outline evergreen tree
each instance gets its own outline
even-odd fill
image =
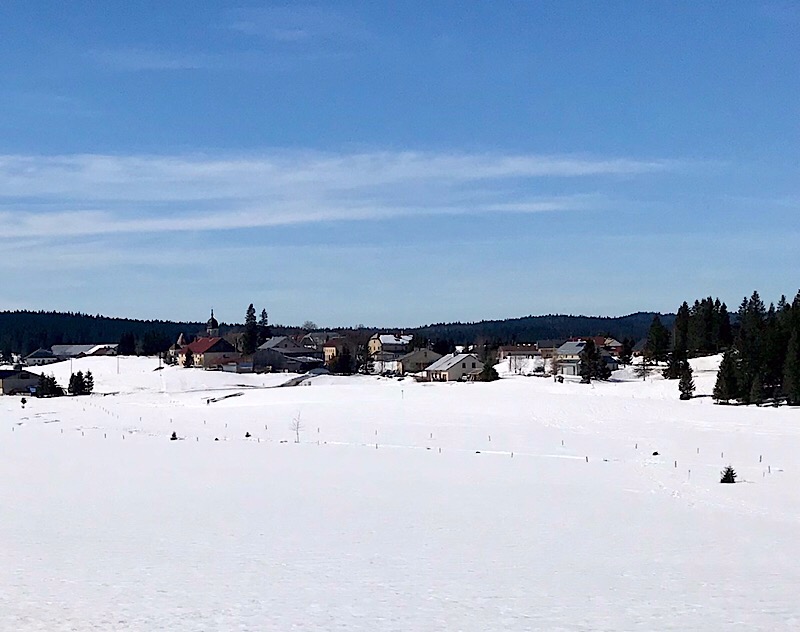
[[[86,394],[86,382],[83,373],[79,370],[76,374],[71,374],[68,386],[68,392],[73,395],[82,395]]]
[[[259,346],[271,337],[271,333],[269,323],[267,311],[263,308],[258,322],[258,327],[257,346]]]
[[[55,377],[53,375],[47,376],[41,373],[38,383],[36,393],[36,397],[51,397],[64,395],[64,390],[56,381]]]
[[[85,393],[90,395],[93,391],[94,387],[94,383],[93,376],[90,370],[87,370],[85,377]]]
[[[590,337],[586,342],[580,354],[579,374],[581,377],[581,383],[590,383],[592,379],[607,380],[611,375],[610,369],[606,363],[601,350],[595,344]]]
[[[627,365],[631,364],[633,353],[633,349],[634,343],[632,339],[625,337],[622,342],[622,347],[619,359],[622,364]]]
[[[670,341],[670,333],[662,323],[657,314],[653,319],[648,333],[646,351],[650,358],[656,362],[664,361],[668,357]]]
[[[479,381],[486,382],[490,382],[495,381],[500,379],[498,374],[491,361],[487,361],[484,365],[479,375]]]
[[[737,350],[737,373],[738,399],[745,403],[751,403],[751,393],[760,391],[761,383],[757,389],[753,389],[753,384],[756,378],[761,379],[763,360],[764,323],[766,318],[766,308],[757,291],[754,291],[750,299],[744,298],[739,310],[739,330],[734,345]]]
[[[258,333],[258,326],[256,318],[256,313],[253,304],[250,304],[246,312],[244,331],[241,340],[242,353],[246,355],[253,354],[257,347]]]
[[[790,333],[785,324],[785,319],[770,304],[764,324],[762,351],[762,366],[761,371],[763,398],[774,399],[779,398],[782,392],[783,373]]]
[[[791,334],[787,351],[783,374],[783,393],[786,397],[787,401],[790,405],[800,405],[800,330],[794,329]]]
[[[718,347],[717,351],[729,348],[733,341],[733,336],[730,318],[726,304],[723,302],[720,307],[718,321],[719,325],[718,334]]]
[[[683,400],[688,400],[692,398],[695,388],[691,366],[687,360],[685,360],[682,365],[679,383],[680,399]]]
[[[76,376],[73,372],[70,377],[68,385],[68,393],[72,395],[76,395],[78,390],[78,386],[76,382]]]
[[[737,475],[733,468],[729,464],[721,473],[721,478],[720,483],[724,483],[729,484],[735,483]]]
[[[328,368],[333,373],[343,375],[350,375],[354,372],[352,352],[347,344],[342,349],[330,362]]]
[[[187,348],[185,356],[184,365],[184,367],[192,367],[194,364],[194,355],[191,349],[192,348]]]
[[[593,362],[593,356],[596,350],[593,340],[589,339],[586,343],[583,349],[579,354],[580,360],[578,372],[581,378],[581,383],[590,383],[593,376],[593,372],[592,368]]]
[[[719,368],[715,385],[713,391],[713,395],[714,399],[721,403],[728,403],[729,401],[738,397],[738,389],[736,359],[734,350],[728,350],[724,354]]]
[[[663,372],[663,376],[668,379],[678,379],[682,374],[684,365],[688,359],[688,336],[690,317],[689,305],[685,301],[678,310],[673,328],[672,349],[669,355],[668,364]]]

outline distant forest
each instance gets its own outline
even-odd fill
[[[164,350],[175,341],[181,332],[190,337],[205,329],[205,323],[126,319],[76,313],[17,311],[0,312],[0,354],[7,357],[12,353],[28,354],[39,348],[49,348],[56,344],[124,343],[121,352],[129,353],[134,346],[137,353],[154,354]],[[621,317],[599,317],[559,315],[530,316],[519,318],[468,323],[443,323],[405,329],[406,333],[415,334],[417,339],[444,340],[461,345],[466,344],[487,343],[491,345],[528,342],[546,339],[565,339],[572,336],[608,334],[618,339],[640,340],[646,337],[655,313],[641,312]],[[296,327],[273,326],[271,328],[274,335],[293,334],[303,330]],[[671,329],[675,317],[673,314],[660,315],[663,324]],[[222,334],[237,330],[242,326],[221,324]],[[374,332],[378,329],[358,330],[361,335]],[[356,330],[342,328],[343,333],[354,334]]]
[[[147,338],[157,346],[169,345],[174,343],[180,333],[193,334],[205,327],[204,323],[183,323],[155,320],[136,320],[75,313],[16,311],[0,312],[0,353],[7,358],[12,353],[28,354],[39,348],[49,349],[52,345],[63,344],[118,343],[125,336],[133,335],[137,341],[142,342]]]
[[[554,339],[564,339],[575,336],[608,335],[620,341],[626,338],[636,341],[646,338],[656,313],[652,312],[640,312],[620,317],[603,317],[559,315],[528,316],[514,319],[483,321],[472,323],[446,323],[430,325],[406,331],[431,340],[442,339],[450,339],[458,345],[484,342],[506,344],[535,342],[539,340]],[[675,314],[658,314],[663,325],[668,328],[672,328],[675,318]]]

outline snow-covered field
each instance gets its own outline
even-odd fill
[[[277,388],[292,375],[245,376],[170,367],[157,372],[155,359],[96,358],[73,361],[72,369],[94,372],[95,396],[43,400],[0,397],[0,630],[478,630],[798,630],[800,621],[800,409],[715,406],[710,399],[717,359],[695,360],[696,400],[679,402],[676,383],[653,378],[643,383],[622,370],[612,382],[587,385],[512,375],[492,384],[427,384],[370,377],[318,377],[299,387]],[[730,462],[739,474],[741,484],[719,485],[719,471]],[[66,386],[70,362],[44,368]],[[291,425],[298,418],[302,426],[298,445]]]

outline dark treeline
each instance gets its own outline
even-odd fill
[[[154,320],[137,320],[73,313],[18,311],[0,312],[0,353],[6,357],[12,353],[28,354],[39,348],[49,349],[52,345],[63,344],[122,343],[133,344],[132,354],[146,347],[148,353],[155,353],[166,348],[175,341],[180,333],[193,334],[204,326],[199,323],[184,323]]]
[[[655,314],[651,312],[640,312],[620,317],[603,317],[560,315],[529,316],[515,319],[484,321],[473,323],[458,323],[434,324],[406,331],[431,340],[447,340],[459,345],[472,344],[482,341],[494,341],[501,344],[525,343],[548,339],[564,339],[574,336],[597,335],[607,334],[621,341],[625,338],[639,340],[646,337]],[[673,314],[660,315],[661,322],[667,327],[671,327],[675,317]]]
[[[735,314],[729,314],[726,305],[710,298],[695,302],[691,308],[685,301],[679,308],[673,325],[671,345],[664,377],[674,379],[685,377],[688,358],[724,352],[713,394],[718,402],[728,403],[759,404],[766,402],[800,404],[800,291],[790,304],[783,295],[778,303],[767,307],[756,290],[750,297],[743,300]]]
[[[750,298],[744,299],[738,310],[732,346],[724,353],[714,390],[714,398],[720,402],[734,401],[745,404],[760,404],[768,401],[775,404],[785,401],[791,404],[800,404],[800,291],[791,304],[782,296],[776,307],[771,303],[767,309],[758,292],[754,292]]]
[[[732,320],[725,303],[709,297],[695,302],[691,308],[686,301],[679,307],[673,325],[671,339],[665,329],[666,337],[662,336],[655,323],[651,328],[648,338],[648,350],[651,358],[658,361],[669,360],[663,375],[669,379],[678,379],[689,358],[715,354],[728,349],[733,341],[733,329]]]

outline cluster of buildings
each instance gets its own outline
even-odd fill
[[[619,368],[619,358],[623,349],[623,344],[611,337],[599,336],[587,336],[583,337],[573,337],[567,340],[542,340],[535,343],[531,343],[501,346],[498,350],[498,361],[508,360],[512,371],[517,367],[528,366],[531,361],[540,361],[541,370],[544,371],[545,363],[549,363],[553,374],[572,376],[579,376],[581,355],[588,341],[591,340],[599,351],[603,359],[612,371]]]
[[[353,360],[359,355],[366,355],[375,374],[412,375],[430,381],[455,381],[476,379],[485,367],[475,353],[457,351],[444,356],[428,348],[412,348],[412,335],[378,332],[364,342],[356,340],[351,336],[333,331],[318,331],[296,336],[274,336],[266,340],[251,354],[244,355],[238,348],[236,337],[221,337],[219,325],[212,312],[205,330],[189,343],[182,334],[167,353],[167,360],[180,366],[245,373],[254,372],[282,372],[305,373],[333,365],[337,359],[346,356]],[[616,370],[623,345],[611,337],[573,337],[567,340],[541,340],[534,343],[499,346],[497,357],[499,361],[508,361],[510,370],[515,373],[515,367],[537,366],[541,372],[548,363],[553,374],[578,376],[580,369],[581,355],[588,341],[592,340],[611,370]],[[28,366],[40,366],[72,358],[117,355],[117,344],[91,344],[87,345],[55,345],[50,349],[38,349],[21,361]],[[19,365],[12,370],[0,371],[0,393],[27,392],[38,380],[38,375],[26,371]]]
[[[473,379],[485,366],[474,353],[457,353],[444,356],[428,348],[411,349],[413,336],[404,334],[376,333],[363,343],[336,331],[317,331],[298,336],[275,336],[266,340],[251,354],[245,355],[236,348],[235,342],[220,336],[219,325],[212,312],[205,331],[188,344],[182,335],[168,351],[168,359],[180,366],[245,373],[254,372],[305,372],[322,369],[333,364],[338,357],[345,356],[355,359],[359,353],[366,353],[375,373],[390,373],[394,375],[416,374],[432,381],[447,381]]]

